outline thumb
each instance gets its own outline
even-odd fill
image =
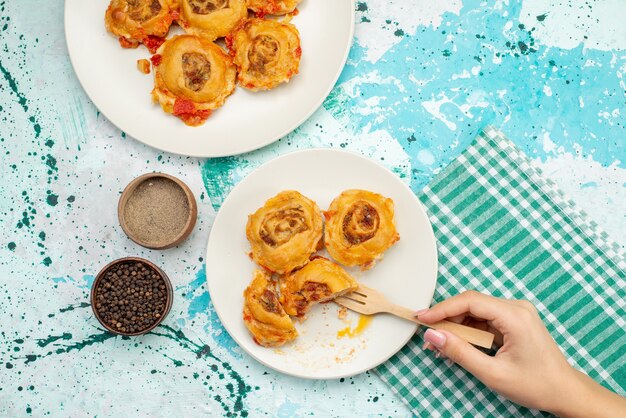
[[[490,380],[488,375],[490,370],[494,369],[493,365],[494,359],[452,333],[444,330],[436,330],[429,328],[424,335],[424,339],[444,355],[477,377],[480,381]]]

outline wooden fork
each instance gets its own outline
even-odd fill
[[[494,335],[486,331],[444,320],[430,324],[423,323],[414,317],[414,311],[404,307],[392,303],[385,298],[381,293],[374,289],[359,284],[358,289],[352,292],[335,299],[334,302],[349,309],[362,314],[369,315],[380,313],[389,313],[427,327],[435,329],[442,329],[453,333],[468,342],[475,345],[486,348],[491,348],[493,343]]]

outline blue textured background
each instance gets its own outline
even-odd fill
[[[226,193],[255,166],[289,150],[319,146],[341,147],[366,154],[392,169],[416,191],[465,148],[480,127],[490,123],[500,128],[520,147],[618,242],[624,245],[626,194],[626,106],[626,8],[621,0],[567,2],[528,0],[523,2],[458,0],[401,2],[377,0],[357,3],[355,42],[346,67],[332,93],[310,120],[279,142],[258,151],[236,157],[202,160],[165,154],[133,141],[103,118],[82,91],[70,66],[63,35],[63,1],[0,2],[0,286],[0,415],[110,415],[122,413],[146,416],[180,414],[300,416],[311,415],[408,416],[408,411],[374,375],[368,373],[340,381],[316,382],[297,380],[266,369],[241,352],[221,326],[206,291],[203,255],[213,217]],[[116,338],[102,332],[86,304],[90,284],[98,270],[111,259],[131,254],[144,256],[165,267],[177,290],[171,315],[156,333],[133,339]],[[199,201],[199,224],[189,240],[178,248],[157,253],[137,247],[122,234],[115,213],[118,195],[131,178],[154,169],[182,177],[192,188]],[[105,0],[93,3],[104,10]]]

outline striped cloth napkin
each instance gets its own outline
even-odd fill
[[[430,217],[438,243],[440,271],[433,301],[438,302],[470,288],[499,297],[529,300],[534,303],[550,332],[572,365],[622,396],[626,394],[626,357],[625,300],[626,264],[618,246],[609,244],[606,234],[558,190],[554,183],[543,178],[540,170],[532,166],[529,159],[495,128],[486,128],[463,154],[443,170],[419,196]],[[375,370],[380,376],[417,416],[535,416],[543,413],[519,406],[494,393],[458,365],[449,365],[422,349],[423,329],[397,354]]]

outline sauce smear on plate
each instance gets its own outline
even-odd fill
[[[345,328],[338,331],[337,334],[337,338],[342,338],[346,336],[353,338],[361,334],[369,325],[372,320],[372,315],[360,315],[357,325],[353,330],[350,326]]]

